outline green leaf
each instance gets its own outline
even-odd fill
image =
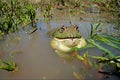
[[[93,24],[94,30],[97,30],[101,23],[98,23],[94,25]]]
[[[116,56],[115,55],[107,49],[106,49],[98,44],[92,39],[87,39],[87,41],[95,46],[101,50],[107,53],[111,59],[112,58]]]
[[[91,24],[91,32],[90,37],[92,37],[97,34],[97,30],[101,23],[96,23],[98,24],[93,24],[95,25]]]
[[[119,47],[113,43],[108,39],[104,37],[96,35],[95,37],[94,35],[94,38],[104,43],[105,44],[106,44],[115,48],[116,48],[120,50],[120,47]]]
[[[99,56],[90,56],[91,58],[103,60],[110,60],[108,58]]]
[[[75,56],[80,60],[84,60],[84,57],[83,57],[79,55]]]
[[[88,57],[88,51],[86,51],[83,56],[86,60]]]
[[[15,62],[13,61],[14,55],[11,55],[10,60],[6,61],[2,61],[0,58],[0,69],[6,70],[9,71],[14,71],[19,67],[17,67]]]
[[[117,39],[113,37],[109,36],[102,36],[102,37],[107,39],[114,43],[119,44],[120,44],[120,39],[117,38]]]
[[[84,76],[83,75],[76,73],[78,72],[73,72],[74,77],[78,80],[84,80]]]
[[[74,51],[87,49],[92,47],[96,47],[94,45],[88,44],[85,46],[80,48],[74,47],[70,49],[70,52]]]

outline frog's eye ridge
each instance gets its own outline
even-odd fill
[[[65,32],[65,26],[63,25],[59,30],[61,34],[64,30]]]
[[[80,28],[76,25],[74,25],[74,28],[77,30]]]
[[[64,30],[65,30],[65,26],[64,25],[60,28]]]

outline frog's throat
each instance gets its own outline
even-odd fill
[[[77,39],[78,41],[79,39],[79,43],[75,46],[71,47],[69,47],[63,44],[64,41],[69,40],[71,39],[61,39],[55,38],[51,40],[51,47],[57,50],[65,52],[69,52],[71,49],[72,48],[76,47],[77,48],[81,48],[87,45],[87,44],[84,38],[74,38],[70,41],[73,41]]]

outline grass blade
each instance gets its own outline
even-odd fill
[[[95,46],[101,50],[107,53],[111,59],[112,58],[116,56],[115,55],[107,49],[103,48],[103,47],[96,43],[95,42],[93,39],[87,39],[87,41]]]
[[[95,37],[94,35],[94,38],[104,43],[105,44],[106,44],[115,48],[119,49],[120,51],[120,47],[119,47],[110,41],[109,39],[96,35]]]
[[[87,49],[92,47],[96,47],[94,45],[88,44],[86,46],[79,48],[75,47],[71,48],[70,52],[73,51],[74,51],[77,50],[75,51]]]
[[[108,39],[112,42],[120,45],[120,39],[117,38],[117,39],[113,37],[109,36],[101,36],[104,38]]]

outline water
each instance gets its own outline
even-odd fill
[[[0,43],[0,57],[4,60],[8,59],[12,53],[16,53],[15,55],[15,59],[14,59],[17,64],[19,68],[19,70],[14,72],[8,72],[4,70],[0,70],[0,80],[9,79],[9,80],[22,79],[42,79],[42,80],[46,79],[46,80],[50,79],[54,80],[53,79],[61,80],[60,79],[76,80],[75,74],[77,74],[80,76],[80,80],[82,79],[85,80],[91,80],[89,79],[96,80],[119,80],[120,78],[114,75],[112,76],[101,74],[97,72],[98,70],[99,69],[95,67],[90,69],[84,66],[79,60],[75,59],[73,61],[69,62],[65,62],[64,59],[63,59],[57,55],[51,47],[50,44],[50,39],[46,34],[49,29],[59,27],[57,26],[66,25],[70,25],[69,21],[70,23],[68,16],[67,18],[59,19],[56,20],[55,18],[49,22],[42,21],[44,20],[40,18],[40,20],[37,24],[38,26],[38,30],[32,34],[30,35],[26,33],[27,32],[21,30],[19,33],[16,33],[6,36],[6,39]],[[89,37],[90,29],[90,24],[93,22],[85,21],[79,21],[77,17],[73,19],[73,23],[79,26],[79,28],[85,38]],[[96,48],[89,48],[88,51],[90,55],[100,55],[105,53],[101,51]],[[110,28],[109,30],[108,27],[110,24],[104,23],[106,24],[101,24],[106,26],[105,29],[101,28],[105,31],[103,32],[110,32]],[[79,51],[79,54],[82,55],[88,50],[82,50],[84,51]],[[41,31],[40,29],[41,27]]]

